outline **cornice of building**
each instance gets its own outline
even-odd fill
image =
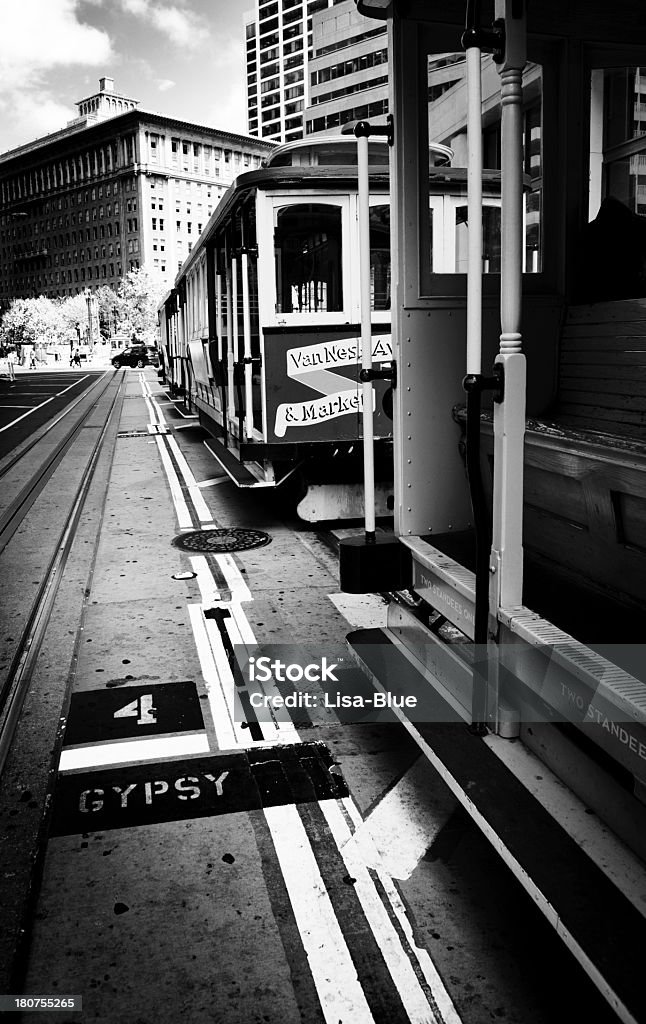
[[[169,130],[178,129],[203,134],[220,141],[262,150],[271,151],[276,143],[253,136],[237,134],[209,126],[201,125],[181,119],[169,117],[160,113],[135,108],[111,117],[93,121],[83,118],[82,123],[69,125],[62,129],[0,154],[0,170],[5,170],[7,165],[15,161],[20,164],[24,157],[31,157],[35,154],[41,155],[49,148],[62,151],[68,142],[78,143],[81,137],[87,137],[88,143],[123,133],[132,127],[149,124],[164,127]]]

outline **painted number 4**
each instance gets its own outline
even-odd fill
[[[115,712],[113,717],[116,719],[133,717],[137,717],[137,725],[144,726],[157,723],[156,712],[156,708],[153,704],[153,694],[144,694],[137,699],[129,703]]]

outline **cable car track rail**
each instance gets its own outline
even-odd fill
[[[96,426],[97,434],[88,451],[80,455],[81,462],[80,475],[72,494],[59,490],[68,499],[61,511],[55,541],[50,543],[40,581],[30,603],[28,598],[24,609],[19,609],[20,625],[10,663],[0,679],[0,775],[7,758],[43,636],[50,618],[59,584],[66,565],[107,432],[113,422],[122,392],[123,380],[111,389],[115,375],[100,377],[106,383],[98,398],[93,388],[87,407],[17,492],[0,519],[0,568],[6,581],[11,575],[11,540],[19,529],[24,526],[26,548],[33,542],[39,547],[44,546],[42,532],[37,535],[37,521],[29,528],[29,514],[39,498],[56,485],[58,471],[64,468],[84,427],[98,408],[103,414],[102,422]],[[36,440],[0,473],[0,477],[19,464],[23,456],[36,447]]]

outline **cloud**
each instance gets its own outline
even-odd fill
[[[180,47],[184,49],[198,47],[208,36],[208,28],[202,19],[192,11],[182,10],[175,5],[161,6],[154,0],[120,0],[122,10],[126,13],[146,21]]]
[[[91,66],[103,65],[112,58],[111,42],[107,33],[83,23],[78,19],[77,0],[22,0],[5,6],[0,44],[0,112],[2,123],[1,149],[17,145],[62,127],[77,111],[53,98],[46,81],[51,73],[74,65]]]
[[[176,83],[172,80],[168,79],[162,79],[157,82],[157,87],[159,91],[164,92],[175,87]]]
[[[20,0],[20,2],[8,4],[3,13],[3,28],[0,37],[0,90],[28,87],[30,75],[41,74],[54,68],[76,64],[94,66],[111,58],[111,46],[108,34],[78,21],[75,0]]]

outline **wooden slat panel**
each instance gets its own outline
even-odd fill
[[[574,390],[563,389],[559,397],[564,408],[569,403],[576,403],[587,406],[598,407],[608,410],[613,410],[620,414],[617,418],[623,421],[624,413],[633,413],[638,417],[631,422],[646,422],[646,407],[642,396],[633,394],[619,394],[611,391],[601,386],[592,390],[584,390],[585,385],[591,382],[581,380],[581,387]]]
[[[568,310],[568,323],[605,323],[625,320],[646,319],[646,299],[628,299],[591,304],[570,306]]]
[[[646,440],[646,426],[637,424],[621,422],[611,416],[597,416],[588,412],[587,407],[580,409],[574,408],[564,408],[561,414],[564,423],[576,429],[584,430],[590,429],[592,424],[596,424],[596,429],[602,431],[622,437],[624,436],[641,440]]]
[[[604,424],[615,422],[620,425],[640,427],[646,427],[646,413],[632,410],[622,410],[620,415],[616,410],[607,408],[598,404],[570,403],[564,402],[561,407],[561,411],[564,416],[571,415],[586,419],[589,426],[593,425],[598,420],[603,420]],[[597,429],[607,429],[600,425]]]
[[[625,544],[637,549],[646,555],[646,500],[633,494],[617,491],[613,491],[613,497],[614,505],[618,520],[619,535]]]
[[[646,362],[646,351],[620,351],[611,354],[602,352],[584,351],[576,351],[570,350],[562,353],[561,365],[583,365],[587,364],[596,365],[624,365],[643,366]]]
[[[563,517],[570,521],[581,525],[586,523],[587,513],[584,494],[579,480],[532,466],[527,465],[524,480],[524,498],[525,502]]]
[[[646,337],[646,319],[637,321],[619,321],[615,323],[603,323],[591,324],[573,323],[568,320],[564,326],[562,334],[563,338],[575,340],[583,338],[589,338],[624,337],[628,338],[641,337]]]
[[[634,352],[638,353],[646,351],[646,336],[641,335],[637,337],[607,337],[570,339],[563,337],[561,347],[561,353],[570,352],[576,353],[581,352],[606,353],[606,358],[611,360],[616,352]]]
[[[570,568],[600,585],[604,585],[619,593],[625,593],[637,601],[644,602],[644,580],[646,573],[646,555],[633,549],[628,550],[622,545],[608,543],[598,536],[586,530],[579,529],[562,519],[526,506],[524,520],[524,546],[528,552],[535,551],[562,566]]]
[[[576,365],[564,360],[561,369],[562,379],[572,377],[577,380],[584,375],[590,378],[595,378],[599,377],[617,382],[632,381],[637,384],[646,383],[646,374],[642,368],[635,369],[633,365],[614,363],[611,367],[601,364],[594,364],[582,365],[580,371]]]

